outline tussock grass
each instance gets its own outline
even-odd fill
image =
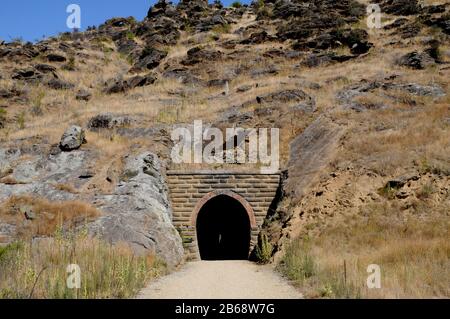
[[[450,223],[442,216],[436,215],[432,217],[428,215],[407,217],[401,215],[397,206],[378,203],[367,206],[362,210],[361,215],[350,217],[344,222],[327,228],[316,238],[298,238],[292,242],[278,266],[279,270],[303,290],[306,296],[312,298],[417,298],[450,297],[450,287],[448,280],[450,273]],[[368,289],[366,282],[369,275],[367,268],[371,263],[381,266],[381,289]],[[441,213],[445,214],[445,207]]]
[[[4,247],[0,247],[0,298],[31,298],[80,299],[127,298],[134,297],[143,286],[151,279],[161,275],[165,272],[165,265],[154,257],[148,256],[136,257],[126,245],[112,246],[96,239],[89,238],[81,233],[71,237],[65,238],[57,236],[54,240],[37,243],[23,242],[17,242]],[[71,263],[80,266],[81,289],[68,289],[67,284],[68,275],[67,268]]]
[[[34,236],[48,236],[54,234],[59,228],[70,229],[83,225],[99,216],[100,212],[92,206],[86,203],[78,201],[54,202],[39,198],[27,196],[11,196],[0,208],[0,216],[3,221],[14,224],[18,227],[18,233],[21,238],[31,238]],[[34,219],[26,221],[26,217],[24,213],[24,209],[30,210],[36,215]]]

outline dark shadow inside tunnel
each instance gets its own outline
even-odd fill
[[[197,231],[197,237],[201,259],[204,260],[248,260],[250,244],[250,220],[246,210],[239,201],[226,195],[219,195],[205,203],[199,212],[196,225]]]

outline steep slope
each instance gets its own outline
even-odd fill
[[[191,125],[196,118],[218,127],[280,127],[282,167],[288,172],[283,187],[284,195],[277,209],[269,214],[265,229],[274,247],[275,261],[281,259],[293,238],[320,238],[331,227],[345,226],[348,222],[381,211],[380,219],[408,228],[407,220],[423,220],[442,225],[428,238],[439,240],[448,239],[450,150],[449,73],[449,4],[437,1],[381,1],[383,29],[368,29],[366,22],[366,1],[332,1],[325,0],[259,1],[248,7],[226,8],[200,0],[185,1],[175,6],[161,1],[149,10],[147,18],[140,22],[130,18],[115,18],[83,33],[65,34],[36,43],[1,43],[0,48],[0,196],[3,202],[15,195],[31,195],[61,202],[79,200],[99,209],[103,215],[91,225],[91,231],[114,242],[126,241],[140,251],[157,254],[174,266],[182,259],[181,240],[170,222],[171,214],[163,177],[165,167],[170,166],[171,130],[179,124]],[[37,222],[27,219],[19,207],[11,211],[6,206],[0,210],[0,240],[8,242],[20,236],[18,230]],[[84,129],[85,144],[75,133],[75,149],[68,152],[59,146],[62,135],[72,124]],[[25,232],[32,237],[43,235],[30,230]],[[449,296],[447,287],[435,293]]]

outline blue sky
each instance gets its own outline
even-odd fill
[[[33,41],[57,34],[61,32],[70,31],[66,25],[66,21],[69,14],[65,12],[68,4],[78,4],[81,8],[81,29],[83,30],[88,26],[101,24],[106,20],[113,17],[124,17],[133,16],[140,21],[145,17],[150,6],[154,4],[156,0],[80,0],[1,0],[0,5],[0,40],[10,41],[15,38],[21,38],[26,41]],[[235,0],[221,0],[227,6]],[[242,3],[246,3],[251,2],[248,0],[243,0]]]

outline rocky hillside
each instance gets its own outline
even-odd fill
[[[280,127],[282,167],[286,172],[280,206],[268,216],[266,227],[278,256],[290,238],[301,235],[316,236],[326,225],[340,223],[348,216],[364,214],[366,205],[383,203],[396,206],[400,216],[392,216],[394,222],[410,215],[425,219],[437,214],[448,228],[450,201],[450,100],[449,96],[450,60],[450,5],[444,1],[381,0],[382,29],[368,29],[366,22],[367,1],[297,0],[285,1],[259,0],[248,6],[224,7],[218,2],[210,4],[203,0],[183,0],[175,6],[162,0],[148,10],[147,19],[115,18],[85,32],[64,34],[35,43],[0,43],[0,243],[7,243],[19,237],[41,239],[58,230],[54,219],[63,219],[63,229],[84,228],[113,242],[128,242],[136,251],[160,255],[169,265],[177,265],[183,258],[182,240],[171,223],[171,211],[164,174],[170,163],[170,131],[181,124],[191,125],[196,118],[216,127]],[[54,205],[72,208],[61,216]]]

